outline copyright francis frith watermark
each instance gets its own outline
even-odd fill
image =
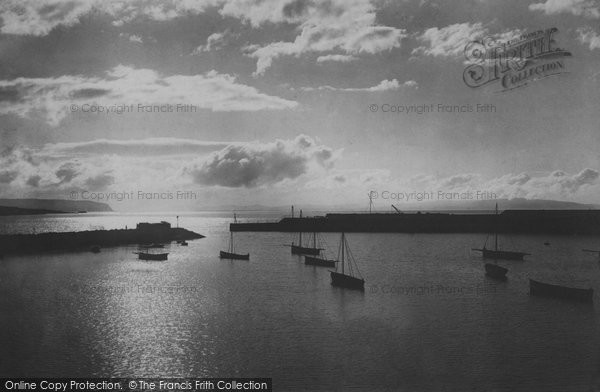
[[[526,86],[530,83],[547,77],[561,74],[566,72],[566,65],[564,59],[571,56],[570,52],[558,47],[555,39],[558,29],[554,27],[544,30],[540,30],[527,34],[522,35],[515,39],[503,42],[498,41],[490,36],[478,41],[472,41],[467,44],[464,51],[468,64],[463,73],[463,79],[466,85],[473,88],[477,88],[494,83],[499,83],[503,91]]]

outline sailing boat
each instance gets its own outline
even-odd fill
[[[482,249],[472,248],[472,250],[481,251],[483,258],[501,259],[512,260],[523,260],[524,256],[530,255],[529,253],[514,251],[498,250],[498,206],[496,202],[495,213],[496,217],[495,222],[495,234],[494,249],[486,249],[487,240]]]
[[[341,272],[334,271],[330,271],[332,285],[352,289],[364,290],[364,279],[355,276],[355,269],[357,275],[361,275],[355,261],[354,261],[345,237],[345,233],[342,232],[340,244],[338,252],[338,260],[341,265]],[[345,270],[346,264],[348,264],[348,275]],[[347,257],[348,261],[346,259],[346,253]]]
[[[233,232],[230,231],[230,239],[229,244],[228,251],[220,251],[220,259],[241,260],[249,260],[249,253],[245,254],[239,254],[235,253],[234,239]],[[234,223],[237,223],[237,219],[235,213],[234,216]]]
[[[593,289],[589,289],[575,288],[557,285],[549,284],[529,279],[530,285],[530,295],[533,295],[573,300],[590,303],[593,302]]]
[[[144,247],[145,251],[144,250],[137,252],[133,252],[133,253],[138,255],[138,259],[140,260],[151,261],[163,261],[168,259],[168,254],[170,253],[153,253],[149,251],[150,247]]]
[[[326,259],[326,258],[315,256],[311,256],[305,255],[304,258],[305,261],[305,265],[319,266],[328,267],[335,267],[337,260]],[[314,233],[313,240],[313,245],[315,249],[316,247],[316,233]]]
[[[317,248],[316,241],[316,232],[313,233],[313,247],[307,246],[303,246],[302,241],[302,230],[298,233],[299,235],[299,242],[296,246],[292,241],[291,248],[291,253],[298,255],[319,255],[322,248]],[[302,211],[300,211],[300,218],[302,218]]]

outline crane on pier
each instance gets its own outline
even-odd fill
[[[403,214],[402,210],[401,212],[397,207],[396,208],[393,204],[391,205],[394,210],[399,214]]]

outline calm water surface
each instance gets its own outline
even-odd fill
[[[100,254],[81,252],[5,257],[0,263],[0,373],[1,377],[68,376],[273,377],[275,390],[506,391],[591,391],[600,389],[600,339],[596,306],[528,297],[528,278],[600,290],[600,265],[592,254],[581,253],[582,248],[600,248],[600,239],[591,237],[514,236],[504,245],[534,254],[525,262],[503,262],[509,269],[509,281],[501,283],[485,278],[481,259],[469,249],[482,246],[485,234],[347,234],[347,238],[367,284],[364,293],[333,288],[326,268],[308,267],[285,246],[293,237],[285,233],[236,233],[237,250],[251,253],[251,261],[221,261],[217,252],[227,247],[229,216],[219,213],[180,215],[180,226],[205,234],[206,238],[189,242],[189,246],[167,245],[168,262],[141,262],[132,253],[136,247],[105,248]],[[168,220],[175,224],[174,216],[149,215],[88,214],[82,215],[0,218],[0,232],[32,232],[134,227],[136,222]],[[324,234],[323,238],[331,251],[337,247],[338,234]],[[270,217],[258,214],[241,218],[260,221]]]

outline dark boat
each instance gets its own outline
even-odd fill
[[[484,245],[484,248],[480,249],[473,248],[473,250],[482,251],[482,257],[488,259],[495,259],[516,260],[524,260],[524,257],[530,255],[529,253],[513,251],[507,251],[486,249]]]
[[[164,244],[155,243],[151,244],[144,247],[151,248],[164,248]]]
[[[230,231],[230,237],[228,251],[220,251],[219,257],[222,259],[237,260],[249,260],[249,253],[245,254],[241,254],[235,253],[234,239],[233,232]],[[235,213],[234,216],[234,222],[237,222],[237,219]]]
[[[509,270],[496,264],[488,263],[485,264],[486,275],[492,278],[499,280],[505,280],[507,279],[506,274]]]
[[[169,253],[157,253],[137,252],[133,252],[138,255],[138,259],[142,260],[153,261],[162,261],[167,260],[168,256]]]
[[[315,255],[315,256],[320,254],[321,249],[308,247],[304,247],[292,244],[291,247],[291,253],[297,255]]]
[[[100,253],[101,249],[99,246],[93,246],[90,248],[90,252],[95,253]]]
[[[565,299],[589,303],[593,302],[593,289],[586,289],[574,288],[544,283],[529,279],[530,291],[530,295]]]
[[[486,249],[487,242],[487,238],[484,244],[483,248],[472,248],[472,250],[478,251],[482,252],[482,257],[488,259],[494,259],[517,260],[524,260],[524,257],[531,254],[524,252],[513,251],[499,250],[498,247],[498,236],[497,223],[494,233],[495,242],[494,240],[494,249]],[[498,215],[498,206],[496,202],[495,214],[496,218]]]
[[[291,245],[291,253],[297,255],[309,255],[314,256],[319,255],[322,249],[317,247],[316,240],[316,232],[313,232],[313,247],[307,246],[303,246],[302,241],[302,234],[301,230],[298,234],[299,238],[299,242],[296,246],[293,242]],[[302,211],[300,211],[300,218],[302,218]]]
[[[184,240],[185,241],[181,241],[179,244],[182,246],[188,246],[188,243]]]
[[[220,251],[220,258],[222,259],[241,260],[249,260],[249,253],[247,254],[240,254],[222,251]]]
[[[364,290],[364,279],[358,277],[360,273],[356,264],[353,258],[350,250],[345,238],[345,233],[342,233],[338,254],[338,260],[341,265],[341,272],[334,271],[330,271],[331,280],[331,284],[335,286],[352,289]],[[348,272],[347,274],[344,267],[348,264]],[[348,263],[346,261],[346,254],[349,261]]]
[[[330,260],[317,257],[310,256],[306,256],[304,257],[305,261],[305,265],[321,266],[328,267],[335,267],[336,260]]]

